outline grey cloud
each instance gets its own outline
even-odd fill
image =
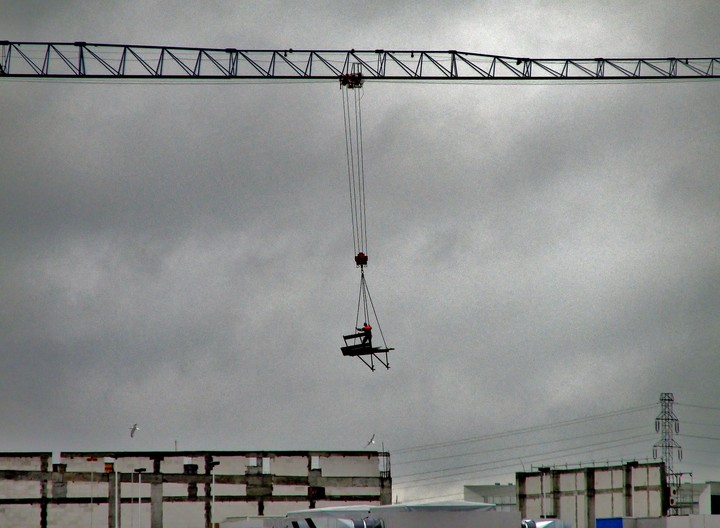
[[[352,449],[372,431],[391,451],[644,405],[643,415],[620,415],[607,431],[644,424],[653,434],[654,403],[661,391],[675,392],[678,401],[711,405],[717,400],[718,218],[716,82],[594,85],[426,85],[367,83],[362,94],[371,262],[366,274],[383,330],[394,352],[389,372],[374,372],[340,355],[341,335],[353,327],[360,276],[353,263],[340,94],[336,84],[243,84],[221,85],[31,83],[1,80],[0,111],[9,126],[0,143],[0,286],[1,412],[4,449],[169,449],[177,439],[182,449]],[[278,2],[239,5],[235,1],[204,9],[200,5],[114,4],[14,7],[0,22],[2,38],[249,47],[443,47],[504,54],[586,56],[590,55],[716,53],[715,7],[700,1],[679,13],[677,4],[666,1],[649,17],[643,4],[526,5],[489,3],[437,6],[427,3],[333,7],[326,3],[291,6]],[[577,450],[553,456],[555,462],[651,455],[652,441],[611,450]],[[466,464],[469,458],[415,464],[400,452],[393,470],[399,475]],[[603,426],[589,424],[542,437],[559,445]],[[511,478],[521,462],[492,471],[480,468],[466,480]],[[702,445],[693,444],[695,463],[685,468],[712,477]],[[126,428],[135,421],[145,425],[135,445],[126,445]],[[404,499],[425,495],[401,480],[395,486]],[[436,495],[458,492],[458,480],[431,488]],[[448,455],[481,450],[472,443],[450,446]],[[714,424],[711,412],[693,421]]]

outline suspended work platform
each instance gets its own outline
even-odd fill
[[[366,332],[362,331],[354,334],[344,335],[345,346],[341,347],[342,356],[359,357],[371,370],[375,371],[374,361],[376,360],[387,369],[389,369],[389,362],[387,353],[395,348],[372,346],[372,341]]]
[[[361,270],[361,281],[355,327],[356,333],[343,335],[345,346],[340,347],[343,356],[359,358],[371,371],[375,370],[376,361],[389,370],[388,352],[395,349],[388,347],[378,321],[365,278],[364,271]],[[378,342],[382,342],[382,346],[373,346],[373,324],[378,329]],[[364,319],[359,319],[362,313]],[[360,327],[359,321],[364,321]]]

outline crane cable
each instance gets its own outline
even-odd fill
[[[349,71],[341,76],[340,81],[343,104],[343,114],[352,228],[355,265],[360,268],[361,279],[357,305],[355,328],[361,333],[344,336],[346,346],[342,348],[343,355],[355,355],[365,363],[371,370],[375,371],[374,360],[378,361],[386,368],[390,369],[387,354],[392,349],[387,346],[364,275],[364,269],[368,262],[364,162],[363,158],[362,117],[361,106],[363,78],[361,65],[355,63]],[[377,331],[382,341],[382,346],[375,346],[372,342],[372,325],[371,320],[375,322]],[[360,343],[348,345],[348,339],[360,339]],[[354,94],[351,100],[350,91]]]
[[[347,164],[351,217],[353,236],[353,247],[356,265],[361,268],[361,279],[358,299],[355,325],[359,327],[360,321],[367,322],[374,320],[385,348],[387,346],[367,284],[364,274],[364,269],[368,260],[364,160],[363,156],[362,117],[361,105],[363,80],[360,64],[353,64],[351,72],[343,76],[341,83]],[[349,92],[353,93],[352,99]]]
[[[369,291],[363,270],[361,270],[361,282],[358,300],[355,327],[359,326],[361,310],[363,315],[362,321],[367,322],[371,320],[375,320],[377,331],[383,343],[383,347],[387,349],[387,344]],[[369,316],[372,312],[372,317]]]
[[[362,268],[367,263],[367,259],[357,258],[360,254],[367,256],[367,235],[364,168],[363,153],[361,108],[360,103],[361,97],[360,86],[351,85],[340,89],[343,94],[343,113],[345,132],[346,152],[352,228],[353,232],[353,249],[356,256],[356,264]],[[353,91],[353,99],[350,98],[350,91]]]

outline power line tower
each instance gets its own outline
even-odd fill
[[[679,433],[679,420],[675,415],[673,409],[674,397],[672,393],[661,393],[660,400],[661,410],[655,421],[655,430],[663,435],[660,440],[653,445],[653,457],[658,459],[658,449],[661,453],[661,458],[665,465],[666,475],[666,482],[670,490],[670,510],[674,511],[673,499],[675,498],[680,485],[681,474],[675,472],[673,466],[674,455],[677,450],[678,460],[682,460],[682,447],[674,440],[674,434]]]

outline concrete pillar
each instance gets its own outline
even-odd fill
[[[63,499],[67,497],[67,482],[65,476],[67,464],[53,464],[52,481],[53,482],[52,489],[52,499]]]
[[[120,505],[118,503],[121,496],[120,485],[120,476],[118,472],[108,473],[108,528],[120,528],[121,524],[120,513],[121,509],[115,507]]]
[[[392,478],[385,478],[381,477],[380,482],[380,505],[388,505],[392,504]]]
[[[550,508],[546,507],[546,496],[549,490],[547,489],[552,487],[551,480],[551,471],[549,467],[540,467],[538,469],[540,473],[540,517],[543,518],[550,516],[548,511]]]
[[[213,491],[209,482],[204,483],[204,512],[205,526],[206,528],[211,527],[212,506],[211,499]]]
[[[623,514],[626,517],[634,517],[633,504],[633,471],[638,465],[638,461],[633,461],[626,464],[624,470],[624,486],[625,508]]]
[[[162,477],[160,476],[157,481],[153,480],[151,484],[151,528],[163,528],[163,490]]]
[[[528,518],[527,509],[526,482],[526,473],[516,473],[517,493],[517,502],[519,510],[521,514],[521,518],[524,519]]]
[[[585,470],[586,482],[586,510],[587,514],[586,523],[586,527],[591,528],[595,526],[595,508],[596,506],[595,501],[596,497],[595,488],[595,473],[594,468],[588,468]]]
[[[41,501],[40,510],[40,528],[47,528],[48,524],[48,478],[47,474],[49,467],[49,457],[43,456],[41,460],[41,464],[40,469],[44,474],[40,484]]]
[[[552,492],[552,511],[548,513],[548,517],[553,517],[560,518],[562,514],[561,509],[561,503],[560,499],[561,495],[560,490],[560,474],[557,470],[553,470],[551,474],[551,479],[550,479],[552,487],[551,494]]]

